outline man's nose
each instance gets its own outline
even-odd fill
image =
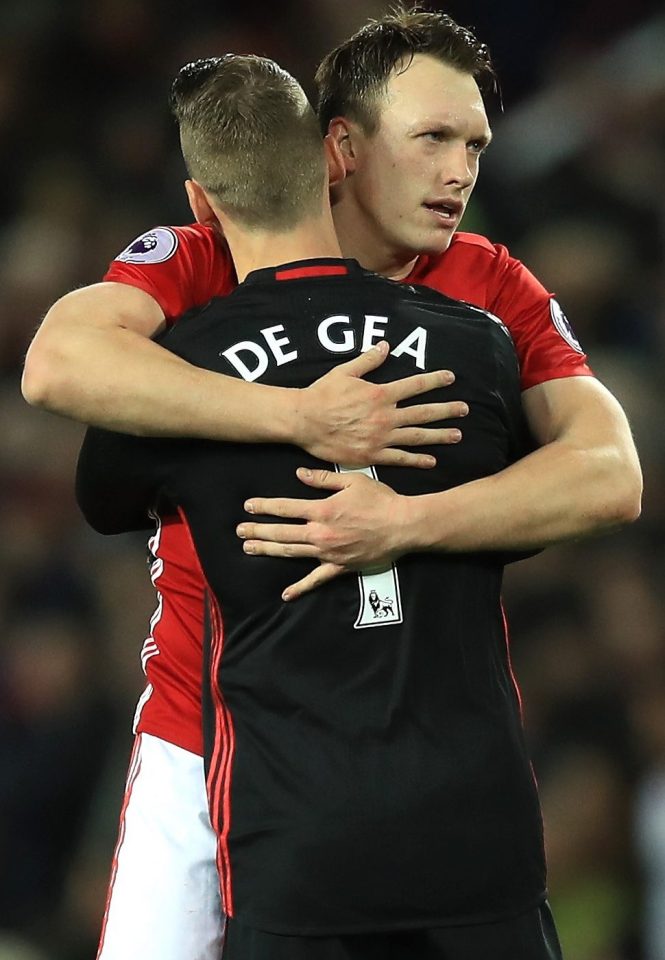
[[[445,185],[450,185],[465,189],[473,185],[476,176],[474,167],[465,142],[451,144],[443,159],[440,170],[442,181]]]

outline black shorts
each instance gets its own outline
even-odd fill
[[[322,937],[303,937],[272,934],[249,928],[234,920],[227,921],[222,960],[562,960],[559,941],[548,904],[512,919],[478,925],[432,928],[414,931]]]

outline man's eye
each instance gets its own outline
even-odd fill
[[[487,145],[484,141],[476,140],[468,143],[468,148],[474,153],[478,154],[482,154],[485,150]]]
[[[440,131],[428,131],[424,133],[424,137],[434,142],[441,142],[444,138],[444,134]]]

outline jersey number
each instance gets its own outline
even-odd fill
[[[397,567],[393,564],[386,568],[362,570],[358,575],[359,596],[359,608],[354,627],[358,629],[367,627],[382,626],[402,622],[402,610]],[[362,468],[348,468],[335,464],[335,469],[341,473],[362,473],[376,481],[378,478],[374,467]]]

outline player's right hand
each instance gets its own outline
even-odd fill
[[[402,448],[456,443],[463,437],[459,428],[427,427],[423,425],[465,416],[469,412],[466,403],[457,401],[418,404],[404,407],[397,406],[399,402],[453,384],[455,377],[451,371],[445,370],[419,374],[384,384],[377,384],[361,379],[386,361],[389,351],[389,344],[384,340],[365,353],[335,368],[306,388],[297,392],[296,432],[295,443],[318,458],[351,467],[365,467],[373,464],[427,468],[435,467],[436,459],[428,454],[407,451]]]

